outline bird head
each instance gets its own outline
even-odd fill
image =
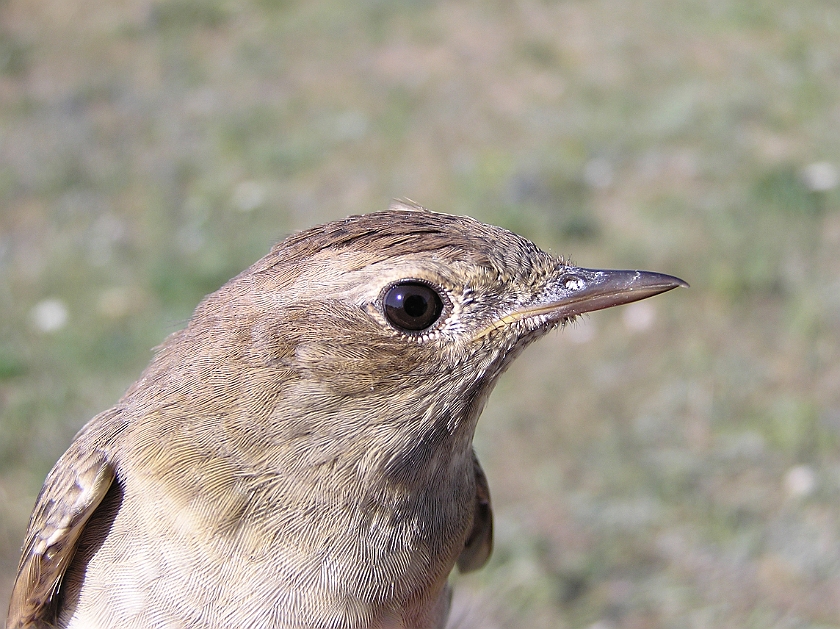
[[[380,469],[385,461],[401,474],[420,468],[434,456],[444,462],[454,449],[466,457],[479,414],[498,377],[525,345],[583,313],[636,301],[686,284],[673,276],[639,271],[610,271],[579,268],[507,230],[469,218],[431,212],[414,205],[402,204],[387,211],[351,217],[294,234],[274,247],[268,255],[202,302],[187,328],[165,344],[156,361],[165,366],[168,353],[179,361],[165,368],[181,395],[194,389],[193,406],[224,399],[237,406],[224,409],[223,422],[243,423],[241,431],[225,431],[253,441],[246,451],[271,453],[267,445],[301,443],[296,460],[321,461],[350,454],[371,459],[368,467]],[[177,346],[189,343],[189,361]]]

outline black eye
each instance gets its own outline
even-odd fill
[[[442,313],[443,307],[442,299],[436,291],[426,284],[413,281],[406,281],[391,286],[387,291],[384,297],[384,312],[386,317],[391,324],[400,329],[414,332],[424,330],[436,322]]]

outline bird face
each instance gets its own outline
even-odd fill
[[[537,248],[533,243],[506,230],[467,218],[429,212],[415,207],[404,207],[319,226],[295,235],[280,243],[269,255],[201,304],[190,326],[197,331],[210,325],[222,340],[234,330],[239,348],[246,337],[251,360],[262,369],[238,370],[266,387],[283,389],[280,393],[260,397],[283,400],[282,416],[268,422],[284,442],[290,430],[326,435],[324,442],[347,452],[347,439],[368,442],[371,429],[382,432],[381,453],[403,451],[433,430],[463,453],[467,453],[479,413],[498,376],[525,345],[582,313],[634,301],[685,284],[672,276],[633,271],[603,271],[578,268]],[[240,326],[212,326],[218,312],[225,312],[225,323],[241,318]],[[290,412],[289,401],[299,405]]]
[[[293,358],[285,363],[300,373],[313,368],[317,360],[328,362],[318,369],[333,386],[344,374],[352,376],[351,390],[364,383],[368,391],[379,394],[391,387],[408,388],[432,379],[435,387],[457,378],[462,387],[497,376],[520,349],[553,328],[587,312],[636,301],[686,284],[672,276],[638,271],[605,271],[580,268],[538,249],[533,243],[508,231],[470,219],[405,207],[397,210],[354,217],[297,234],[280,245],[245,278],[263,275],[279,280],[275,289],[259,292],[268,299],[260,321],[274,321],[275,338],[295,349]]]

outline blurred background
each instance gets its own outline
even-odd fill
[[[116,401],[151,358],[151,348],[184,324],[199,299],[267,252],[285,234],[323,221],[385,208],[393,197],[408,197],[434,210],[466,214],[510,228],[583,266],[651,269],[684,277],[693,288],[588,317],[531,347],[500,382],[474,440],[490,481],[496,516],[496,550],[487,569],[456,581],[454,623],[458,627],[631,629],[839,627],[840,611],[840,6],[832,0],[462,0],[252,0],[4,0],[0,6],[0,618],[1,622],[27,519],[45,474],[84,422]]]

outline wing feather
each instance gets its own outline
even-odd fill
[[[474,571],[484,566],[492,553],[493,541],[493,518],[488,481],[474,451],[473,458],[476,491],[475,502],[475,511],[472,529],[465,542],[465,546],[457,561],[458,570],[463,573]]]
[[[8,612],[7,629],[22,629],[48,626],[55,611],[53,605],[64,575],[75,553],[78,541],[90,517],[105,496],[115,477],[114,469],[100,452],[80,452],[77,441],[61,458],[49,474],[39,495],[28,527]]]

